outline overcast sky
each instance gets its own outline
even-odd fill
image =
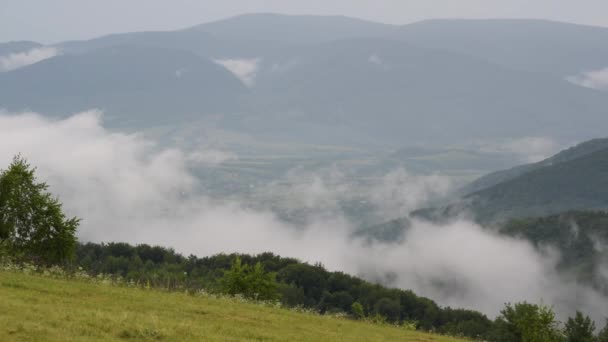
[[[147,30],[163,30],[180,28],[245,13],[264,12],[299,14],[343,15],[396,24],[402,24],[430,18],[540,18],[594,25],[608,26],[608,0],[364,0],[181,0],[0,0],[0,41],[21,40],[33,40],[47,43],[73,39],[84,39],[110,33]]]

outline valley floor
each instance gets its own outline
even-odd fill
[[[248,303],[233,299],[199,296],[123,287],[89,281],[58,279],[37,275],[0,271],[0,341],[107,341],[130,340],[171,341],[237,341],[245,340],[268,341],[419,341],[460,341],[457,339],[408,331],[400,327],[386,326],[287,310],[260,304]]]

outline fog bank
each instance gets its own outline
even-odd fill
[[[5,168],[15,154],[20,153],[36,166],[41,179],[49,182],[51,191],[59,196],[69,214],[83,218],[78,237],[83,241],[116,241],[156,244],[175,248],[179,252],[202,256],[225,252],[258,253],[267,251],[312,262],[322,262],[329,270],[340,270],[390,285],[413,290],[444,305],[476,309],[494,317],[506,302],[527,301],[554,304],[561,317],[566,317],[579,308],[599,320],[608,315],[607,298],[591,289],[561,278],[554,269],[560,257],[549,249],[540,253],[527,242],[497,235],[470,222],[460,221],[441,226],[415,221],[403,242],[391,244],[371,244],[352,238],[353,224],[337,210],[309,218],[304,226],[286,223],[269,209],[259,208],[253,209],[238,201],[209,197],[190,171],[190,167],[207,167],[237,157],[229,151],[200,151],[189,153],[174,149],[163,149],[140,135],[110,132],[101,126],[101,112],[89,111],[56,121],[46,119],[35,113],[0,114],[0,167]],[[387,216],[400,215],[417,206],[448,183],[439,176],[430,179],[411,177],[401,169],[386,175],[369,200],[386,210]],[[296,196],[301,193],[301,204],[305,206],[332,206],[343,186],[331,187],[312,175],[312,186],[293,189]]]

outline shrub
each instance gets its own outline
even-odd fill
[[[351,306],[351,312],[353,316],[357,319],[363,319],[365,316],[364,310],[362,305],[358,302],[354,302]]]
[[[241,295],[248,299],[267,300],[273,300],[278,298],[278,285],[275,279],[275,274],[265,272],[263,265],[259,262],[252,267],[246,264],[243,264],[240,257],[234,259],[230,269],[224,272],[224,275],[220,281],[221,291],[226,294],[233,295]]]

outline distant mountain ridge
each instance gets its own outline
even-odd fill
[[[545,167],[572,160],[582,157],[597,151],[608,149],[608,137],[601,139],[594,139],[577,145],[564,150],[553,156],[536,163],[528,164],[515,167],[510,169],[494,172],[480,178],[467,185],[458,192],[465,195],[480,191],[506,181],[510,180],[528,172]]]
[[[435,19],[402,26],[392,37],[423,46],[463,53],[515,69],[549,73],[559,77],[563,77],[588,71],[601,69],[607,67],[608,53],[608,28],[572,24],[545,20],[515,19]]]
[[[287,15],[267,13],[241,15],[222,20],[201,24],[182,31],[191,31],[206,32],[217,38],[240,41],[246,40],[261,41],[273,41],[308,44],[353,38],[378,38],[385,37],[396,30],[397,26],[373,22],[365,20],[341,16],[293,15]]]
[[[238,98],[248,91],[235,76],[217,64],[185,51],[145,47],[122,46],[96,50],[85,54],[57,56],[23,68],[0,74],[0,106],[10,110],[18,111],[24,108],[52,115],[68,115],[77,111],[98,108],[107,111],[110,120],[114,115],[114,124],[123,125],[136,121],[139,126],[163,122],[179,122],[187,117],[194,118],[217,111],[228,112],[235,108]]]
[[[603,149],[572,160],[565,161],[531,170],[519,176],[493,186],[465,196],[469,203],[469,207],[478,219],[483,222],[520,217],[549,215],[569,210],[596,210],[608,208],[608,149]]]
[[[553,215],[573,210],[608,210],[608,138],[591,140],[567,149],[538,163],[528,164],[484,176],[461,189],[456,193],[456,197],[448,204],[440,207],[419,209],[410,213],[410,217],[439,222],[445,222],[457,217],[465,217],[474,220],[483,225],[500,225],[512,219]]]
[[[608,29],[583,27],[569,24],[520,20],[438,20],[400,26],[380,24],[345,17],[291,16],[254,13],[176,31],[115,34],[84,41],[64,42],[56,45],[63,55],[10,72],[0,77],[0,107],[15,111],[30,109],[46,113],[71,112],[93,106],[106,110],[116,126],[139,127],[188,117],[200,119],[212,114],[220,120],[221,128],[275,141],[349,145],[353,144],[398,147],[419,144],[457,144],[471,141],[541,135],[561,141],[579,141],[603,134],[607,121],[608,96],[604,93],[571,84],[564,79],[566,75],[600,66],[596,62],[604,59],[604,41]],[[147,49],[162,56],[168,70],[162,77],[152,64],[146,73],[136,73],[146,59],[161,61],[158,56],[142,54],[135,59],[126,54],[103,55],[109,49]],[[183,74],[182,64],[197,64],[198,82],[188,89],[169,74]],[[119,80],[124,84],[114,89],[93,89],[102,75],[85,68],[102,65],[104,78]],[[137,92],[128,96],[117,95],[118,90],[139,81]],[[532,60],[547,60],[560,65],[534,72],[536,64]],[[250,84],[239,84],[234,74],[249,72]],[[231,60],[236,67],[230,72],[215,62]],[[542,48],[549,40],[560,52]],[[160,82],[166,83],[165,89],[149,90]],[[70,76],[61,81],[57,67]],[[521,65],[523,56],[529,55],[531,64]],[[598,59],[587,57],[592,50],[597,52]],[[134,65],[134,70],[125,69],[123,65]],[[76,88],[68,82],[83,84]]]

